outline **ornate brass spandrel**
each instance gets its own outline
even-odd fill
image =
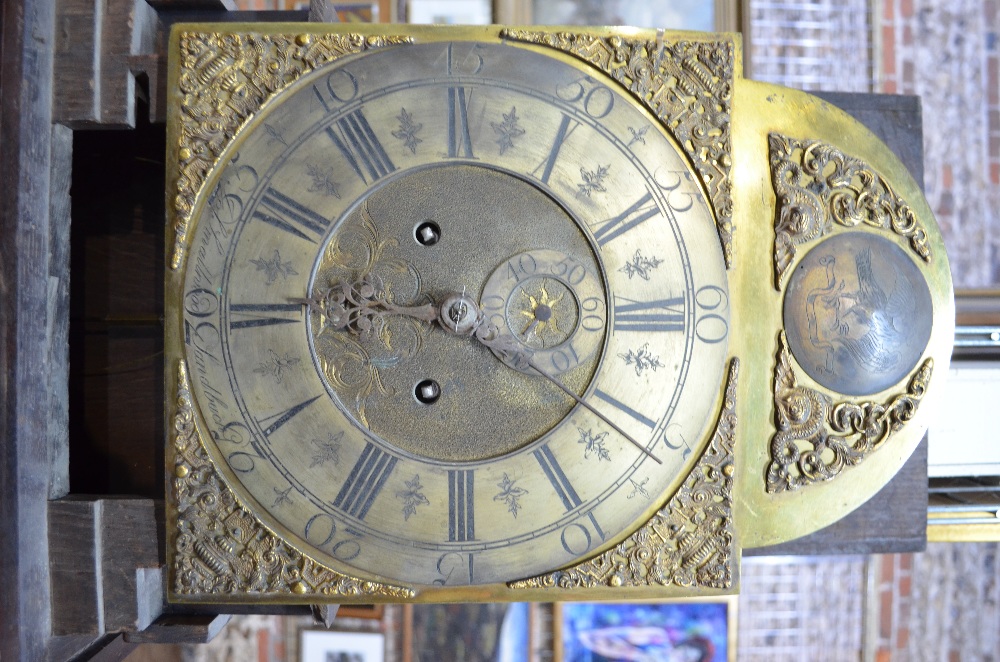
[[[416,594],[411,589],[352,577],[330,570],[297,551],[262,525],[239,501],[214,468],[198,434],[185,361],[178,362],[176,398],[173,417],[174,475],[172,492],[174,520],[171,524],[171,570],[172,590],[176,595],[191,599],[206,595],[239,597],[251,593],[263,598],[327,600],[369,596],[385,599],[411,598]]]
[[[500,36],[508,39],[552,47],[574,55],[605,72],[625,87],[653,113],[674,137],[695,165],[709,194],[715,214],[717,229],[728,269],[732,266],[733,214],[731,174],[732,162],[731,111],[736,59],[734,41],[723,39],[708,41],[672,41],[664,39],[644,40],[618,36],[611,37],[569,32],[547,32],[503,29]]]
[[[732,587],[738,561],[734,550],[733,495],[735,436],[738,419],[736,414],[739,360],[733,358],[729,367],[722,409],[709,445],[676,494],[638,530],[623,542],[595,557],[566,569],[510,583],[511,589],[574,589],[578,588],[672,586],[687,588],[727,589]]]
[[[774,257],[774,287],[780,292],[785,274],[795,259],[797,246],[810,242],[830,233],[835,227],[852,228],[860,225],[892,232],[908,239],[912,250],[924,261],[929,263],[932,257],[927,234],[910,205],[896,193],[886,180],[864,161],[850,156],[830,144],[816,140],[802,140],[771,132],[768,137],[771,178],[776,201]]]
[[[180,120],[180,134],[177,138],[179,168],[173,202],[174,247],[170,268],[178,269],[183,265],[188,229],[197,196],[218,158],[237,132],[269,98],[307,72],[342,56],[384,46],[413,42],[408,36],[345,34],[233,34],[186,32],[180,35],[181,58],[178,85]]]
[[[770,442],[770,461],[766,474],[766,489],[768,493],[796,490],[804,486],[834,479],[847,467],[856,466],[880,448],[913,417],[928,386],[933,370],[933,359],[926,359],[910,377],[906,391],[891,397],[884,403],[843,401],[835,403],[831,396],[818,390],[798,384],[784,332],[779,335],[774,378],[774,411],[776,431]]]

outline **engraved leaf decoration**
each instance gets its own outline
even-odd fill
[[[599,165],[596,170],[590,171],[583,167],[580,170],[583,183],[578,185],[580,192],[590,197],[593,192],[606,192],[603,181],[609,174],[610,165],[604,166]]]
[[[404,520],[408,521],[409,517],[416,513],[417,506],[422,505],[429,505],[429,501],[422,492],[423,487],[420,482],[419,475],[415,474],[411,480],[405,481],[405,489],[396,492],[396,497],[403,501],[403,510]]]
[[[503,502],[507,505],[508,511],[516,518],[521,507],[519,500],[522,496],[528,493],[526,489],[516,486],[516,480],[510,479],[508,474],[504,472],[501,482],[497,484],[501,491],[492,498],[497,502]]]

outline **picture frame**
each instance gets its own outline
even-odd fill
[[[403,606],[402,662],[439,662],[443,660],[462,660],[466,662],[510,662],[534,659],[536,610],[537,605],[529,603],[457,603],[453,604],[408,604]]]
[[[298,662],[385,662],[386,652],[385,634],[370,632],[350,632],[313,629],[304,629],[300,631]]]
[[[554,662],[616,662],[620,660],[672,659],[683,650],[687,655],[676,658],[701,662],[736,662],[737,596],[703,599],[631,602],[556,603],[553,615],[553,644]]]
[[[336,618],[354,618],[376,620],[381,620],[385,612],[385,604],[371,604],[369,605],[340,605],[336,614]]]
[[[543,3],[538,0],[494,0],[494,21],[499,24],[578,23],[594,25],[615,24],[617,18],[629,22],[653,22],[657,25],[637,25],[633,27],[648,27],[715,32],[737,32],[743,29],[743,0],[651,0],[621,0],[617,3],[605,3],[601,4],[576,2]],[[664,15],[671,17],[667,24],[662,24]],[[640,16],[649,16],[648,20],[642,20]],[[618,14],[614,13],[616,7],[620,10]]]

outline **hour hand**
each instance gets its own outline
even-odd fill
[[[326,328],[343,329],[364,335],[384,324],[386,315],[400,315],[438,324],[446,333],[474,338],[490,350],[507,365],[523,372],[529,369],[552,383],[582,406],[590,411],[640,450],[658,463],[663,463],[641,444],[556,378],[537,366],[532,359],[533,351],[519,343],[511,336],[503,334],[487,317],[475,300],[463,293],[453,293],[442,298],[438,303],[419,306],[398,306],[387,301],[384,293],[370,278],[357,283],[338,283],[311,298],[293,299],[321,313]]]
[[[315,291],[312,297],[290,299],[296,303],[301,303],[320,314],[323,328],[336,331],[345,330],[363,336],[370,334],[385,325],[387,316],[405,316],[431,323],[438,318],[438,307],[432,304],[427,304],[420,306],[400,306],[391,302],[375,278],[369,276],[357,282],[339,281],[322,290]]]

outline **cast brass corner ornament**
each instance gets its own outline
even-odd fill
[[[626,540],[598,556],[566,569],[508,584],[512,589],[622,587],[669,586],[723,589],[732,588],[736,558],[734,553],[733,494],[735,432],[738,423],[736,408],[739,360],[734,358],[729,365],[723,405],[711,441],[679,490],[667,504]]]
[[[776,432],[770,442],[771,461],[766,472],[766,492],[793,491],[811,484],[834,479],[847,467],[856,466],[880,448],[914,416],[929,383],[933,368],[933,359],[926,359],[910,377],[906,392],[892,396],[885,404],[868,401],[858,403],[847,401],[834,404],[830,396],[818,390],[798,385],[784,333],[780,332],[774,377],[774,399]]]
[[[835,224],[847,228],[863,224],[869,227],[891,231],[908,239],[912,250],[927,263],[931,261],[931,253],[925,228],[920,225],[912,208],[890,186],[886,180],[862,160],[849,156],[831,145],[817,140],[801,140],[771,132],[768,137],[771,178],[776,200],[774,256],[774,287],[780,292],[784,275],[796,257],[796,246],[815,240],[831,232]]]
[[[172,548],[174,552],[171,570],[174,594],[192,599],[208,595],[219,597],[255,594],[262,598],[315,597],[327,599],[343,596],[370,596],[385,599],[411,599],[416,593],[407,588],[347,576],[328,569],[286,544],[260,524],[238,499],[214,469],[197,431],[186,366],[183,360],[178,363],[177,388],[174,419],[174,475],[172,495],[177,516],[173,525]]]
[[[177,270],[183,265],[188,229],[196,198],[208,174],[231,139],[267,99],[309,71],[343,56],[385,46],[412,42],[412,38],[405,36],[346,34],[233,34],[186,32],[180,36],[181,61],[178,88],[182,96],[176,193],[174,200],[174,246],[170,268]]]
[[[727,268],[732,267],[733,208],[730,175],[732,164],[731,116],[735,63],[735,49],[732,40],[696,41],[666,41],[660,36],[654,41],[632,39],[622,36],[604,37],[587,34],[564,32],[558,33],[504,29],[500,36],[512,40],[543,45],[567,52],[604,71],[627,89],[651,111],[671,133],[694,164],[702,178],[714,208],[717,228]]]

